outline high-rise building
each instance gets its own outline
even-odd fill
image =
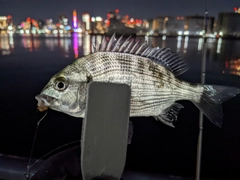
[[[186,21],[185,30],[187,30],[188,31],[190,35],[201,35],[205,29],[205,17],[203,16],[188,16],[186,17]],[[211,33],[213,32],[214,22],[214,17],[207,17],[207,33]]]
[[[152,33],[157,35],[158,34],[176,35],[177,35],[179,31],[184,31],[185,19],[183,16],[179,16],[175,17],[171,16],[159,16],[154,19],[153,18],[152,25]]]
[[[95,16],[97,17],[91,17],[91,29],[92,33],[98,33],[103,34],[104,32],[103,18],[99,16]]]
[[[231,12],[229,13],[219,13],[217,23],[217,30],[220,35],[227,36],[227,35],[232,36],[240,36],[240,14],[238,13]]]
[[[67,26],[68,24],[68,19],[65,15],[61,15],[59,18],[59,23],[64,26]]]
[[[8,15],[7,18],[7,25],[9,26],[13,26],[13,20],[11,15]]]
[[[0,16],[0,31],[6,30],[7,28],[7,17],[5,16]]]
[[[157,17],[153,19],[152,24],[152,34],[156,34],[156,35],[160,33],[161,32],[163,28],[162,29],[163,19],[162,17]]]
[[[240,7],[236,8],[238,7],[234,7],[234,12],[240,14]]]
[[[75,9],[73,12],[72,26],[75,30],[76,29],[78,28],[78,24],[77,13]]]
[[[82,15],[82,19],[83,25],[82,30],[83,28],[83,32],[89,31],[90,29],[90,17],[89,13],[85,13],[83,14]]]

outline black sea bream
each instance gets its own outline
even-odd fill
[[[40,94],[36,96],[38,103],[38,109],[42,111],[50,108],[70,115],[76,117],[84,117],[85,111],[88,82],[94,81],[126,84],[131,87],[131,106],[130,117],[143,116],[153,116],[158,120],[170,126],[173,126],[173,121],[177,120],[177,116],[180,110],[183,106],[175,101],[184,100],[188,100],[194,103],[208,118],[211,122],[220,127],[222,123],[222,114],[221,103],[226,100],[236,95],[240,90],[235,88],[211,85],[192,84],[180,80],[175,77],[183,73],[188,69],[188,65],[184,62],[180,56],[174,53],[168,48],[151,47],[147,43],[134,40],[130,38],[123,40],[123,36],[117,39],[114,34],[108,42],[104,37],[101,43],[94,39],[92,43],[92,53],[76,60],[61,71],[52,77]]]

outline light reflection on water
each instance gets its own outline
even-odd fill
[[[89,35],[73,34],[72,36],[68,35],[55,36],[51,35],[46,36],[32,35],[21,35],[5,34],[0,36],[0,56],[10,56],[14,54],[21,48],[25,49],[25,53],[32,53],[38,51],[47,52],[47,51],[59,53],[59,49],[62,56],[66,58],[71,58],[69,57],[78,58],[90,54],[91,50],[91,40],[96,38],[100,43],[102,39],[102,35],[94,36]],[[218,39],[208,39],[207,50],[208,59],[212,62],[216,63],[221,70],[219,71],[225,74],[231,74],[240,76],[240,62],[239,64],[240,54],[239,50],[240,48],[240,41],[236,40],[229,40],[220,38]],[[204,38],[192,38],[180,36],[176,37],[164,37],[164,38],[160,37],[139,37],[140,39],[148,41],[148,43],[154,46],[167,47],[178,53],[187,61],[194,64],[194,54],[199,55],[198,60],[201,54],[203,48]]]
[[[225,63],[226,70],[222,72],[225,73],[229,73],[231,74],[240,76],[240,57],[239,59],[227,61]]]
[[[14,41],[12,35],[8,35],[4,34],[0,36],[0,45],[1,55],[10,55],[12,50],[14,49]]]

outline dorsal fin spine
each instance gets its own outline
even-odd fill
[[[100,46],[100,44],[97,38],[97,35],[95,38],[95,44],[96,50],[98,53]]]
[[[130,35],[122,44],[120,47],[118,52],[122,52],[124,48],[128,45],[129,41],[129,40],[131,37]]]
[[[152,47],[151,45],[148,45],[146,41],[142,42],[139,40],[137,41],[133,39],[132,40],[130,35],[126,40],[123,40],[123,34],[120,38],[116,38],[115,34],[114,33],[108,42],[105,37],[103,37],[101,43],[99,44],[97,40],[92,39],[92,52],[111,52],[128,53],[133,55],[140,56],[150,59],[156,63],[161,65],[170,71],[176,76],[181,74],[185,72],[189,67],[178,54],[174,53],[171,49],[167,48]]]
[[[134,53],[138,50],[136,49],[138,45],[140,42],[140,40],[138,40],[133,46],[130,51],[130,54],[136,54]]]
[[[106,40],[104,35],[103,37],[102,40],[100,47],[100,51],[105,51],[106,44]]]
[[[133,39],[127,46],[125,50],[124,49],[124,53],[128,53],[130,50],[134,41]]]
[[[139,55],[142,50],[144,47],[144,45],[145,47],[147,43],[146,42],[142,43],[142,44],[135,53],[135,54]]]
[[[150,48],[151,50],[151,47],[149,46],[142,52],[141,56],[142,54],[142,56],[146,56],[146,55]]]
[[[118,51],[119,47],[120,47],[121,41],[123,37],[123,34],[117,41],[114,46],[112,50],[114,52]]]
[[[114,44],[116,40],[115,33],[114,33],[108,43],[106,49],[106,51],[110,51],[111,48]]]

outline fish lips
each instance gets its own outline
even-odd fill
[[[51,106],[52,106],[53,102],[55,99],[55,98],[42,94],[38,94],[40,95],[35,96],[35,99],[37,99],[38,103],[37,102],[38,109],[41,113],[42,112],[46,110]]]

